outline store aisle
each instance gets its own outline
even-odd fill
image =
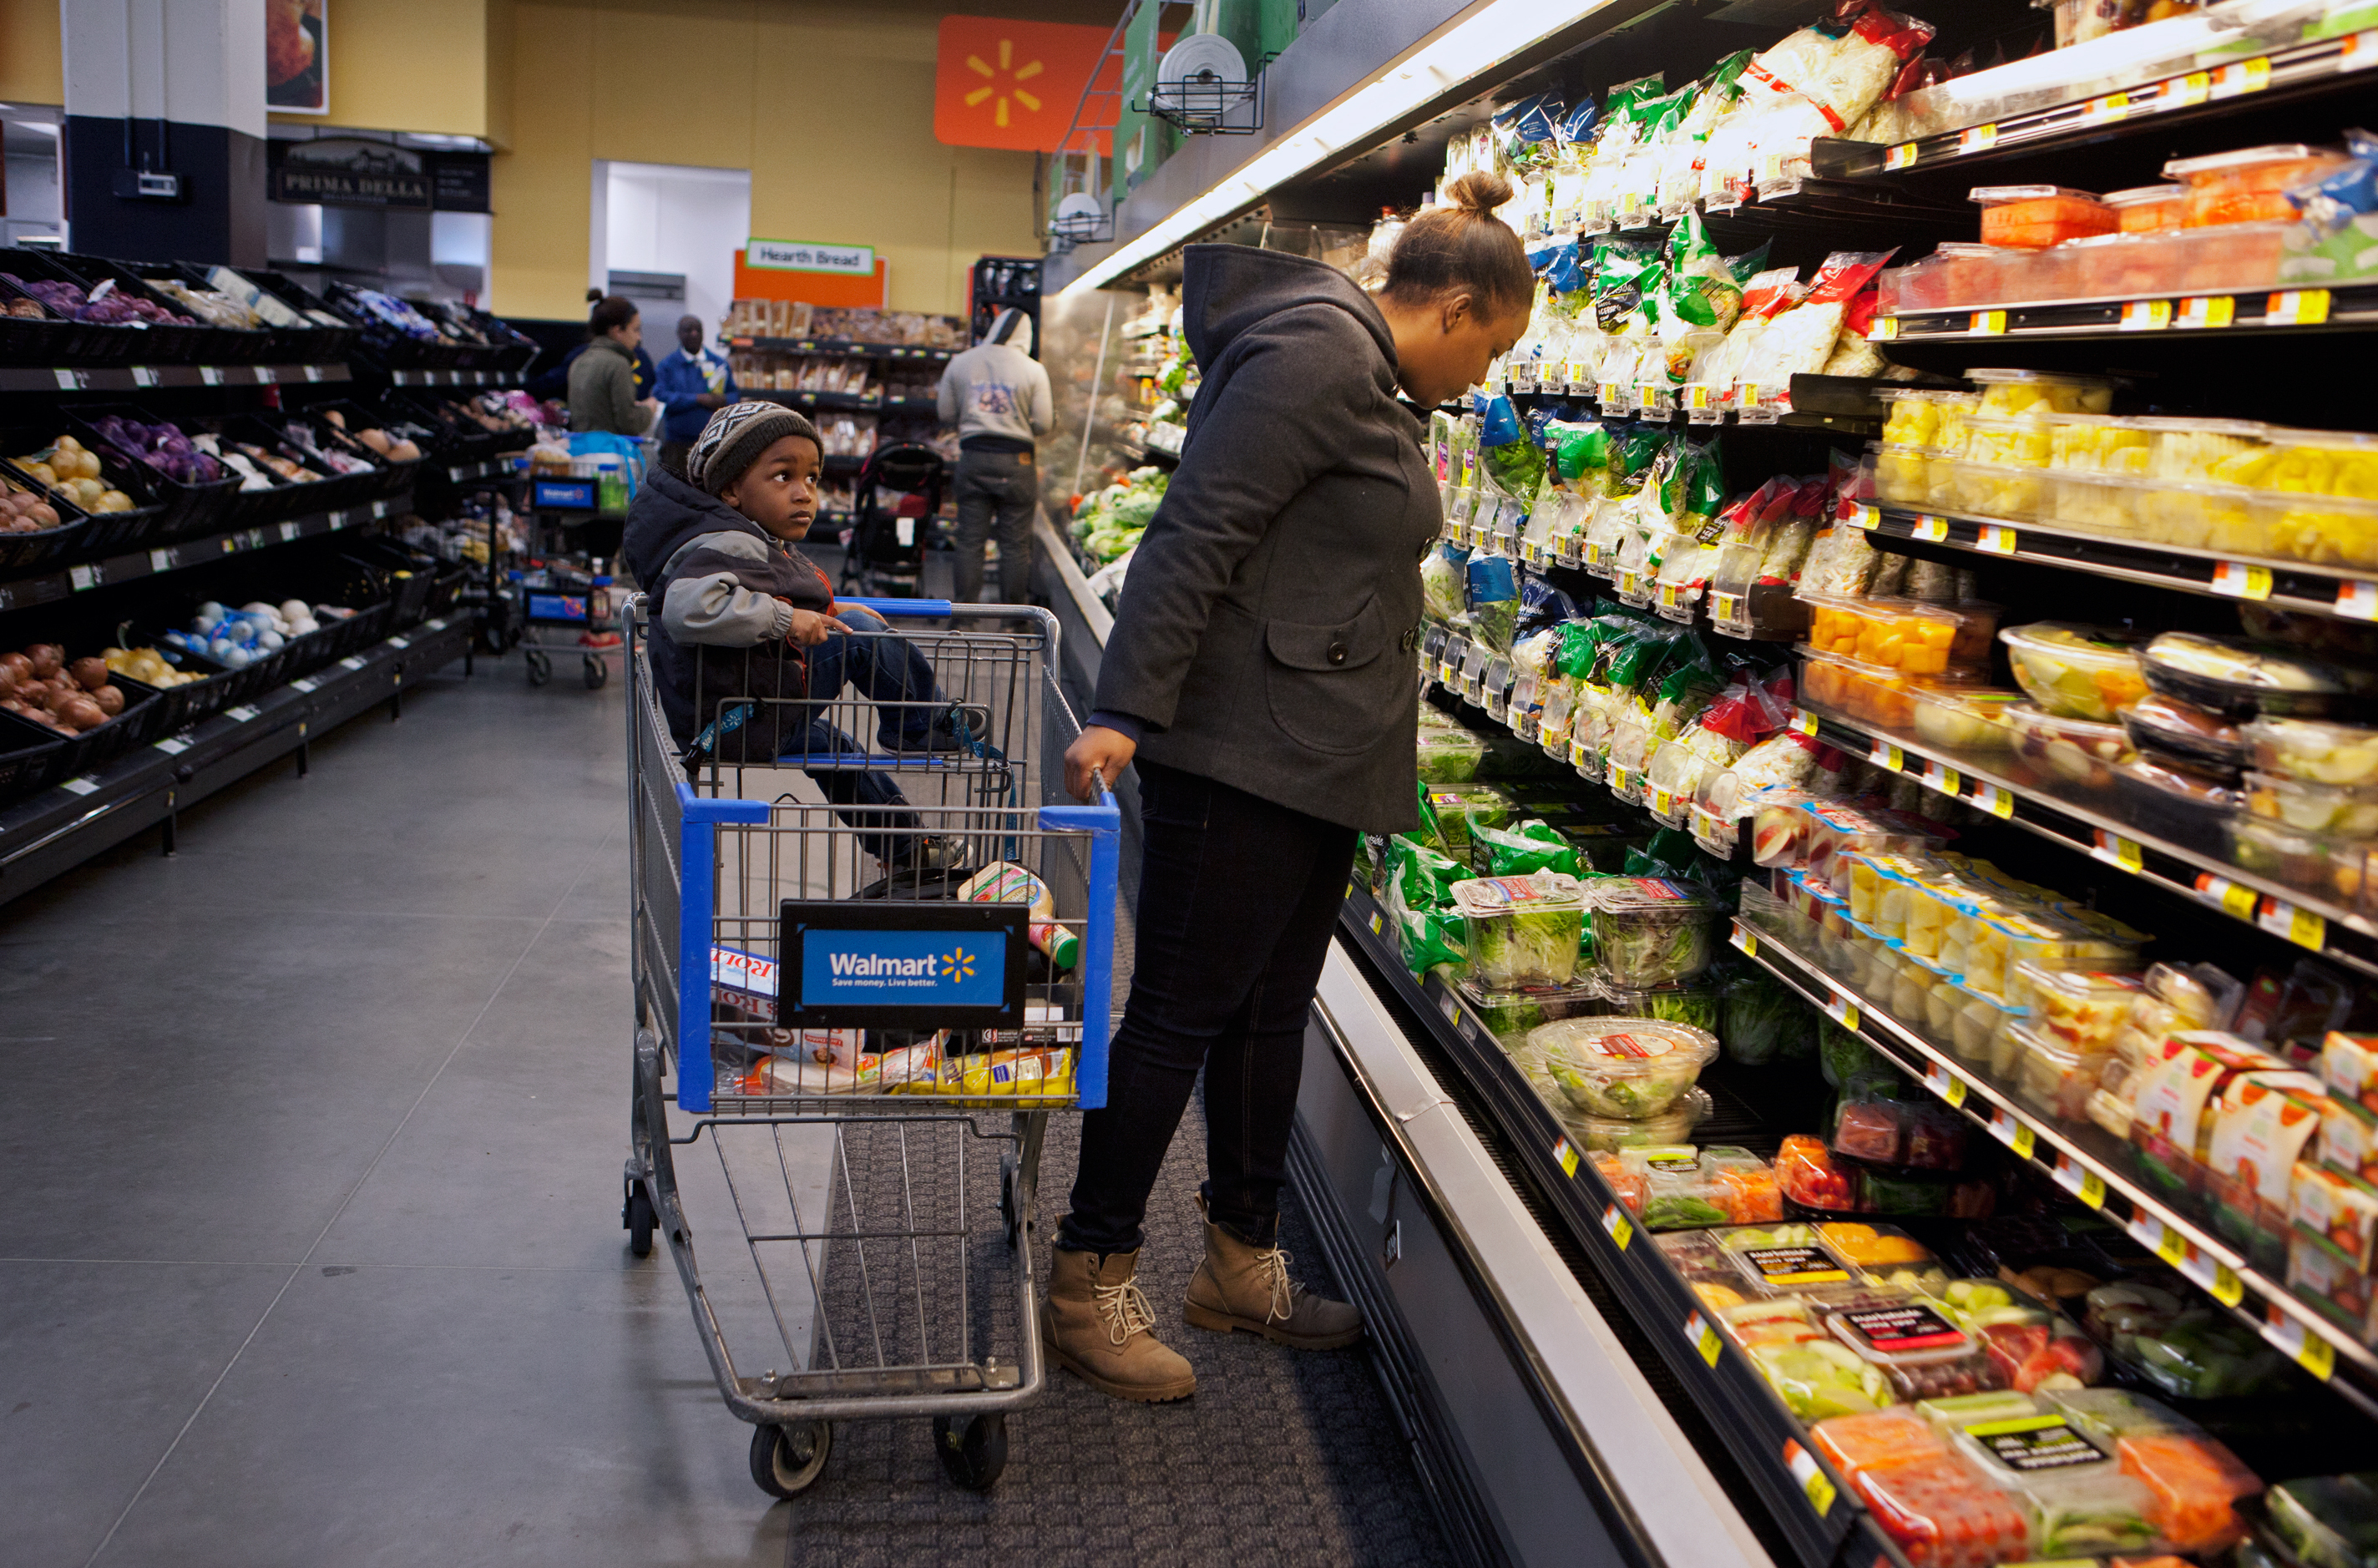
[[[1062,1377],[1046,1404],[1016,1419],[1007,1479],[986,1500],[948,1487],[918,1425],[844,1430],[827,1476],[800,1504],[769,1506],[747,1476],[747,1430],[725,1414],[667,1259],[631,1260],[617,1220],[626,1083],[625,868],[619,689],[527,688],[516,658],[421,690],[398,725],[369,716],[318,742],[309,779],[278,767],[185,815],[180,856],[160,858],[152,834],[0,909],[0,1068],[10,1083],[10,1203],[0,1240],[0,1564],[875,1563],[928,1550],[948,1562],[1437,1562],[1436,1538],[1367,1363],[1358,1352],[1304,1358],[1177,1328],[1177,1299],[1195,1260],[1196,1127],[1177,1143],[1147,1278],[1207,1386],[1190,1406],[1120,1407]],[[1070,1181],[1070,1139],[1049,1157],[1051,1191]],[[1285,1240],[1316,1276],[1318,1255],[1299,1223]]]

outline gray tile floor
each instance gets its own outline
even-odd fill
[[[624,817],[619,690],[525,687],[517,659],[425,688],[396,725],[372,715],[317,742],[310,778],[276,767],[186,814],[177,858],[142,839],[0,908],[0,1074],[6,1091],[8,1203],[0,1227],[0,1565],[884,1562],[966,1544],[955,1561],[1057,1560],[1431,1562],[1436,1540],[1360,1353],[1295,1359],[1236,1336],[1189,1345],[1210,1391],[1167,1411],[1115,1406],[1067,1379],[1019,1423],[1008,1480],[987,1501],[943,1484],[920,1430],[853,1433],[811,1500],[770,1507],[747,1475],[748,1430],[723,1411],[672,1269],[627,1257],[617,1218],[627,1082]],[[1174,1144],[1149,1282],[1164,1315],[1194,1262],[1195,1125]],[[689,1212],[725,1212],[687,1161]],[[1061,1139],[1044,1179],[1062,1195],[1072,1156]]]

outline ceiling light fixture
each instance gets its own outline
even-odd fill
[[[1103,258],[1061,291],[1060,298],[1099,288],[1187,241],[1338,153],[1375,139],[1421,107],[1607,6],[1613,0],[1491,0],[1416,52],[1285,136],[1195,198]]]

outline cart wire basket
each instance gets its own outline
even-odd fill
[[[870,609],[920,627],[900,633],[871,616],[819,649],[703,650],[691,709],[655,683],[655,638],[640,594],[622,609],[628,640],[634,1068],[624,1220],[636,1256],[664,1238],[728,1410],[755,1427],[751,1470],[771,1496],[795,1497],[823,1472],[838,1420],[930,1418],[938,1458],[959,1485],[988,1490],[1005,1466],[1005,1416],[1037,1400],[1045,1381],[1030,1235],[1047,1116],[1104,1104],[1116,936],[1120,815],[1110,795],[1087,807],[1062,799],[1062,753],[1079,729],[1055,682],[1058,628],[1046,610],[871,600]],[[698,1267],[689,1209],[735,1225],[727,1252]],[[690,652],[661,641],[658,664]]]

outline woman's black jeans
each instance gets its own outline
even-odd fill
[[[1351,869],[1356,833],[1193,773],[1142,760],[1137,764],[1145,844],[1136,920],[1136,964],[1125,1015],[1111,1043],[1108,1106],[1084,1114],[1079,1167],[1057,1245],[1102,1253],[1137,1251],[1146,1204],[1202,1064],[1206,1072],[1208,1178],[1203,1188],[1209,1218],[1258,1246],[1275,1241],[1287,1146],[1300,1083],[1307,1014]]]

